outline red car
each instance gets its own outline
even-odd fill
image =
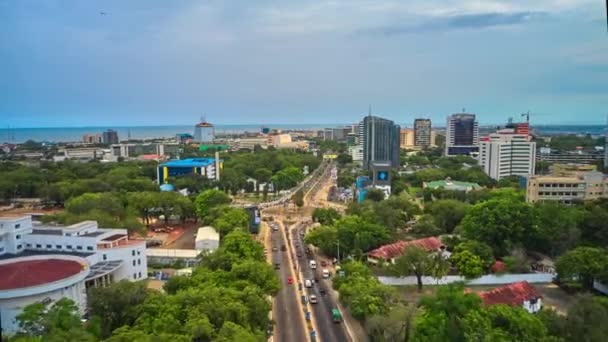
[[[290,284],[294,283],[293,282],[293,281],[292,277],[288,277],[287,279],[287,283]]]

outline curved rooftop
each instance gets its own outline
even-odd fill
[[[13,262],[9,262],[0,264],[0,291],[21,289],[48,284],[66,279],[76,275],[83,271],[87,267],[74,260],[70,260],[53,258],[47,259],[23,260],[18,259]]]

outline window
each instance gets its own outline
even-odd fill
[[[137,275],[135,272],[133,275],[133,279],[137,279]]]
[[[84,248],[81,246],[77,246],[77,250],[81,250]]]
[[[66,245],[67,250],[68,249],[72,249],[74,247],[71,245]]]
[[[18,246],[17,244],[17,249],[22,249],[22,245],[20,243]]]
[[[138,259],[137,262],[138,265],[141,265],[141,259]]]
[[[62,249],[62,246],[60,245],[56,245],[57,250],[58,249]]]
[[[136,260],[133,260],[132,262],[133,266],[136,266]]]
[[[141,255],[141,251],[138,250],[137,253],[137,255]]]
[[[104,261],[107,260],[107,255],[105,254],[103,254],[103,259]]]
[[[31,248],[32,246],[32,245],[28,243],[29,244],[26,244],[27,249],[28,248]]]
[[[46,246],[47,249],[52,249],[52,245],[48,244]]]
[[[142,276],[141,272],[138,272],[138,277],[141,278]]]
[[[132,250],[132,256],[135,256],[135,252],[136,254],[135,250]]]
[[[16,224],[14,228],[16,229],[20,228],[20,224]]]
[[[42,248],[42,245],[40,244],[36,244],[36,248]]]
[[[18,240],[21,239],[21,235],[16,235],[16,239]]]
[[[89,251],[93,251],[93,247],[91,246],[87,246],[87,250]]]

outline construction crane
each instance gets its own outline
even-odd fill
[[[526,116],[526,122],[529,123],[530,121],[530,117],[531,115],[535,116],[540,115],[550,115],[547,113],[532,113],[529,111],[525,113],[522,113],[521,115],[522,117]]]

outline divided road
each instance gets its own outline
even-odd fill
[[[301,310],[297,301],[299,297],[297,289],[297,280],[293,278],[293,284],[288,284],[287,279],[293,276],[291,266],[289,260],[289,248],[285,251],[281,251],[281,246],[289,247],[283,236],[284,229],[283,224],[275,221],[279,227],[279,231],[270,230],[271,238],[271,251],[275,246],[277,251],[272,251],[272,263],[280,263],[280,269],[275,270],[281,284],[281,289],[274,298],[273,311],[273,318],[276,324],[274,333],[275,341],[280,342],[304,342],[308,341],[307,333],[301,318]]]

